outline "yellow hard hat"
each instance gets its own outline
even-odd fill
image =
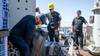
[[[52,3],[51,2],[48,6],[49,9],[54,9],[54,4]]]

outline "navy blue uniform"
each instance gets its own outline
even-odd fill
[[[74,18],[73,23],[72,21],[73,30],[75,34],[74,35],[76,44],[79,45],[80,43],[80,47],[83,48],[83,30],[82,32],[83,27],[83,23],[85,23],[86,25],[87,22],[84,17],[80,16],[79,18],[75,17],[77,18]],[[80,41],[78,39],[79,37]]]
[[[11,29],[9,39],[15,46],[19,48],[22,53],[22,56],[30,56],[30,47],[32,47],[31,44],[32,46],[32,41],[31,43],[33,36],[33,35],[35,28],[35,17],[30,15],[28,15],[24,17]]]
[[[60,25],[61,18],[59,13],[55,11],[52,13],[50,13],[46,14],[47,17],[49,21],[48,27],[46,28],[48,28],[48,32],[50,39],[50,41],[54,41],[53,38],[55,37],[56,42],[59,42],[59,31],[55,32],[56,29],[57,31]]]

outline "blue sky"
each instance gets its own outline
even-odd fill
[[[84,16],[88,22],[89,18],[89,16],[93,15],[92,11],[91,11],[94,6],[96,0],[36,0],[36,6],[39,7],[40,7],[41,12],[44,13],[48,13],[49,12],[48,7],[49,2],[50,3],[54,3],[55,5],[55,11],[58,11],[61,15],[62,19],[61,24],[61,26],[71,26],[71,23],[73,19],[76,15],[76,11],[80,9],[81,11],[82,9],[82,16]]]

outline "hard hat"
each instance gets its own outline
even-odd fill
[[[54,9],[54,4],[52,3],[51,2],[48,6],[49,9]]]

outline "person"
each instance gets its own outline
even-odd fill
[[[36,16],[36,17],[31,15],[27,15],[23,17],[10,31],[10,34],[8,38],[11,43],[16,47],[18,48],[21,53],[20,52],[21,56],[31,56],[31,49],[33,46],[32,47],[32,42],[33,38],[36,38],[34,37],[35,33],[35,28],[36,30],[35,26],[39,24],[45,24],[45,16],[44,15],[38,16],[40,17]]]
[[[38,6],[36,9],[35,9],[38,14],[41,14],[41,12]]]
[[[35,12],[36,12],[36,16],[39,16],[44,15],[46,17],[44,13],[41,12],[39,7],[36,7]],[[41,28],[41,25],[36,26],[40,28]],[[45,25],[47,25],[47,22],[45,22]],[[47,21],[46,19],[45,21]]]
[[[77,17],[74,18],[72,22],[72,30],[74,35],[75,43],[79,46],[80,46],[81,49],[83,49],[83,29],[82,31],[83,27],[83,23],[87,24],[87,22],[83,16],[81,16],[81,10],[78,10],[77,13]]]
[[[46,14],[46,18],[47,17],[49,22],[47,27],[48,31],[48,34],[51,42],[52,41],[53,43],[55,37],[55,41],[58,42],[59,42],[59,31],[58,30],[60,26],[61,18],[60,14],[58,12],[54,11],[54,4],[52,3],[51,2],[48,6],[48,7],[50,11],[50,12]]]

